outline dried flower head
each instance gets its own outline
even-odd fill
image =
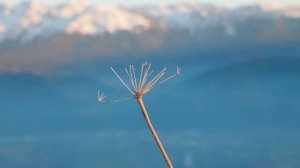
[[[153,71],[151,68],[151,63],[146,62],[142,64],[141,69],[139,75],[136,74],[135,69],[133,65],[129,65],[128,67],[125,67],[125,71],[129,79],[129,84],[124,81],[112,66],[111,69],[112,71],[119,80],[126,88],[134,98],[138,99],[140,98],[154,88],[159,85],[175,77],[180,75],[180,67],[177,66],[176,71],[174,74],[166,77],[164,77],[166,73],[167,69],[168,68],[164,68],[157,74],[151,79],[150,78],[153,73]],[[121,101],[122,100],[108,101],[106,98],[108,97],[103,93],[98,93],[98,99],[100,103],[117,102]],[[128,99],[127,97],[126,100]],[[121,99],[124,100],[126,99]]]

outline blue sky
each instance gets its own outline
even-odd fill
[[[130,4],[128,5],[136,4],[140,4],[151,3],[158,4],[167,3],[186,2],[207,2],[214,3],[232,6],[230,5],[245,4],[261,2],[273,3],[292,4],[300,4],[299,0],[89,0],[89,1],[102,3],[109,4]],[[36,0],[34,1],[41,2],[47,2],[45,3],[55,4],[68,1],[69,0]],[[7,2],[11,3],[25,1],[23,0],[0,0],[0,2]],[[83,0],[86,1],[88,0]]]

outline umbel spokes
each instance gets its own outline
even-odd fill
[[[159,85],[175,77],[180,75],[180,67],[177,66],[176,71],[176,73],[166,77],[165,76],[167,69],[168,68],[164,68],[157,74],[152,78],[151,77],[153,73],[153,71],[151,68],[151,63],[146,62],[141,65],[141,69],[139,73],[136,73],[134,66],[135,65],[129,65],[129,67],[125,67],[125,71],[128,77],[129,81],[128,83],[125,82],[116,71],[112,66],[111,69],[112,70],[114,74],[119,80],[126,88],[134,98],[138,99],[140,98],[154,88]],[[114,101],[108,101],[106,98],[108,97],[103,93],[98,92],[98,99],[100,103],[105,103],[112,102]]]

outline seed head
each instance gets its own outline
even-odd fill
[[[125,67],[125,71],[128,77],[130,83],[126,83],[120,76],[112,66],[111,69],[114,74],[126,89],[130,92],[131,96],[137,99],[141,98],[144,95],[157,86],[175,77],[180,75],[180,67],[177,66],[175,74],[165,77],[164,77],[166,73],[167,69],[168,68],[164,68],[157,74],[151,79],[150,78],[153,73],[153,70],[151,70],[151,63],[146,62],[141,65],[141,69],[139,74],[139,78],[135,71],[135,69],[133,65],[129,65],[128,67]],[[100,103],[105,103],[110,101],[105,100],[107,96],[102,93],[102,94],[98,93],[98,99]]]

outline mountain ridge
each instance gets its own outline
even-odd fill
[[[71,2],[53,6],[38,2],[23,2],[18,4],[0,4],[0,42],[13,39],[19,39],[25,43],[39,37],[47,38],[59,33],[89,35],[113,34],[120,31],[125,31],[138,34],[151,29],[158,29],[167,31],[173,29],[187,30],[191,33],[200,32],[204,32],[208,29],[220,26],[224,28],[227,34],[232,36],[236,34],[236,25],[249,17],[255,17],[268,19],[272,20],[284,17],[294,19],[300,19],[300,5],[296,6],[264,4],[247,5],[229,8],[229,7],[207,4],[196,3],[196,4],[181,3],[166,5],[148,5],[131,7],[114,5],[107,5],[85,2]]]

